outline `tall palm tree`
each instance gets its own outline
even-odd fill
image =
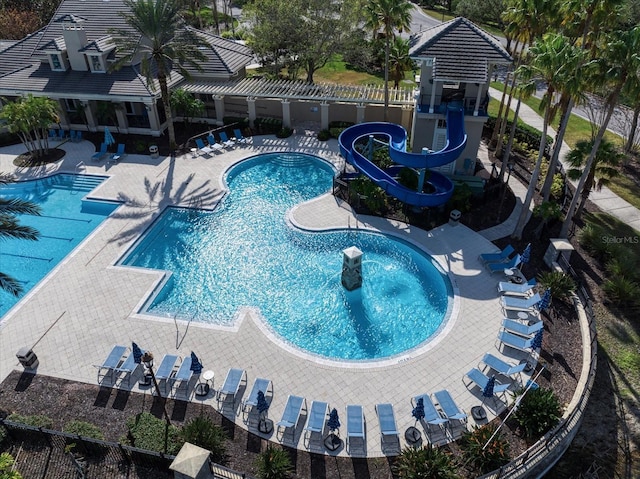
[[[384,120],[387,121],[388,117],[389,91],[388,85],[389,77],[389,60],[391,40],[395,37],[395,31],[401,32],[409,29],[412,16],[413,5],[407,0],[369,0],[366,9],[367,20],[366,23],[367,27],[373,31],[374,35],[384,37],[385,45],[384,96]]]
[[[12,239],[37,240],[39,235],[38,231],[31,227],[20,224],[16,216],[21,214],[40,215],[40,210],[39,206],[33,203],[19,199],[14,199],[0,198],[0,240],[7,239]],[[19,296],[23,289],[20,283],[15,279],[4,273],[0,272],[0,289],[6,291],[15,296]],[[0,174],[0,185],[11,182],[12,178],[4,174]]]
[[[537,83],[542,80],[548,87],[542,99],[540,107],[544,109],[543,118],[543,128],[537,161],[528,188],[521,213],[512,237],[518,239],[522,237],[523,231],[528,219],[529,209],[537,184],[546,147],[546,142],[548,127],[556,113],[558,106],[554,101],[555,93],[559,90],[559,86],[567,82],[576,72],[576,65],[585,65],[584,57],[586,53],[573,45],[567,37],[557,34],[546,34],[530,48],[531,60],[529,64],[522,65],[517,73],[526,81],[522,88],[523,96],[528,97],[535,93]]]
[[[394,88],[399,88],[400,81],[404,80],[405,72],[412,69],[415,64],[409,55],[409,41],[398,36],[390,47],[389,60],[390,75],[394,82]]]
[[[189,79],[189,72],[185,69],[187,65],[202,71],[200,64],[207,58],[199,48],[209,46],[196,32],[187,26],[180,13],[181,7],[177,0],[124,0],[129,10],[119,13],[132,29],[112,31],[114,42],[117,48],[118,58],[112,68],[118,69],[140,59],[140,71],[146,78],[150,88],[155,89],[154,77],[157,80],[168,126],[169,141],[172,149],[176,147],[175,132],[173,124],[168,85],[173,69]]]

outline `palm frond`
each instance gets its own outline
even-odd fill
[[[0,198],[0,215],[10,215],[25,214],[39,216],[41,211],[39,206],[31,202],[16,198],[8,199]]]
[[[23,290],[22,286],[19,281],[1,272],[0,273],[0,289],[5,291],[11,294],[16,297],[20,295]]]

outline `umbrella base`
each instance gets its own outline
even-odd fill
[[[209,384],[205,383],[198,383],[195,387],[195,395],[199,397],[207,396],[209,394],[210,388]]]
[[[405,432],[405,438],[408,443],[413,445],[414,444],[418,443],[421,439],[421,434],[419,430],[415,427],[411,426]]]
[[[152,377],[151,374],[144,374],[140,379],[137,384],[141,387],[146,387],[151,386],[152,381]]]
[[[472,417],[477,421],[485,420],[487,419],[487,415],[485,409],[481,406],[475,406],[471,408]]]
[[[335,434],[330,434],[325,437],[324,441],[324,445],[326,449],[330,451],[334,451],[338,449],[342,444],[342,440]]]
[[[272,421],[268,419],[261,419],[258,424],[258,429],[261,433],[266,434],[270,434],[273,430],[273,421]]]

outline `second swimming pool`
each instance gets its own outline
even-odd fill
[[[334,171],[328,163],[306,154],[280,153],[256,156],[231,168],[226,179],[230,192],[214,212],[174,208],[167,208],[120,264],[171,271],[171,279],[147,306],[146,313],[229,326],[242,306],[258,308],[271,329],[284,340],[300,349],[332,359],[360,360],[385,358],[402,353],[423,343],[441,327],[448,314],[452,292],[449,280],[430,257],[408,243],[380,234],[349,230],[314,233],[296,230],[286,220],[287,211],[295,205],[325,193],[330,189]],[[363,286],[351,293],[341,285],[342,250],[354,245],[363,251]]]

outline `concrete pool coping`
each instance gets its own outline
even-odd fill
[[[398,362],[374,368],[338,367],[301,357],[265,338],[264,333],[250,315],[233,331],[166,321],[151,321],[135,313],[138,306],[159,279],[162,273],[114,266],[119,258],[166,206],[188,206],[194,197],[201,199],[201,206],[212,207],[224,192],[223,174],[230,165],[254,154],[288,150],[317,155],[342,168],[336,141],[320,142],[310,135],[298,135],[282,140],[271,136],[254,138],[253,144],[209,158],[185,156],[153,159],[145,155],[129,155],[118,164],[92,163],[93,145],[87,142],[63,144],[68,155],[60,162],[34,170],[16,169],[11,162],[23,149],[22,145],[0,148],[0,171],[13,173],[22,180],[64,171],[74,173],[77,163],[84,160],[86,173],[110,176],[90,197],[120,201],[124,205],[62,263],[58,269],[4,317],[0,326],[0,376],[3,380],[14,369],[21,369],[14,354],[23,346],[33,347],[40,361],[38,373],[95,384],[98,376],[93,365],[101,363],[115,343],[127,345],[134,341],[160,358],[165,352],[187,356],[194,350],[206,368],[215,371],[214,388],[220,387],[229,368],[245,368],[249,379],[241,393],[246,396],[256,376],[272,379],[274,392],[268,417],[279,420],[289,393],[305,397],[309,406],[313,400],[326,401],[338,410],[343,421],[341,435],[345,437],[345,405],[363,404],[366,423],[366,446],[351,455],[383,456],[375,404],[385,402],[393,403],[402,447],[405,443],[403,431],[413,424],[411,397],[446,389],[469,415],[471,407],[482,403],[481,390],[468,390],[461,381],[466,372],[477,365],[486,351],[498,355],[496,339],[503,316],[495,287],[501,275],[488,275],[479,263],[478,254],[497,249],[489,241],[465,227],[445,225],[429,232],[381,218],[355,217],[347,206],[329,194],[295,207],[291,213],[291,220],[307,229],[361,227],[395,234],[423,247],[447,270],[458,293],[459,309],[448,334],[442,334],[429,350]],[[297,426],[294,443],[284,443],[305,450],[303,417]],[[506,359],[517,362],[527,354],[510,351]],[[485,403],[490,419],[501,401]],[[229,417],[243,428],[242,414]],[[203,399],[217,408],[213,397]],[[335,453],[346,456],[344,448]]]

